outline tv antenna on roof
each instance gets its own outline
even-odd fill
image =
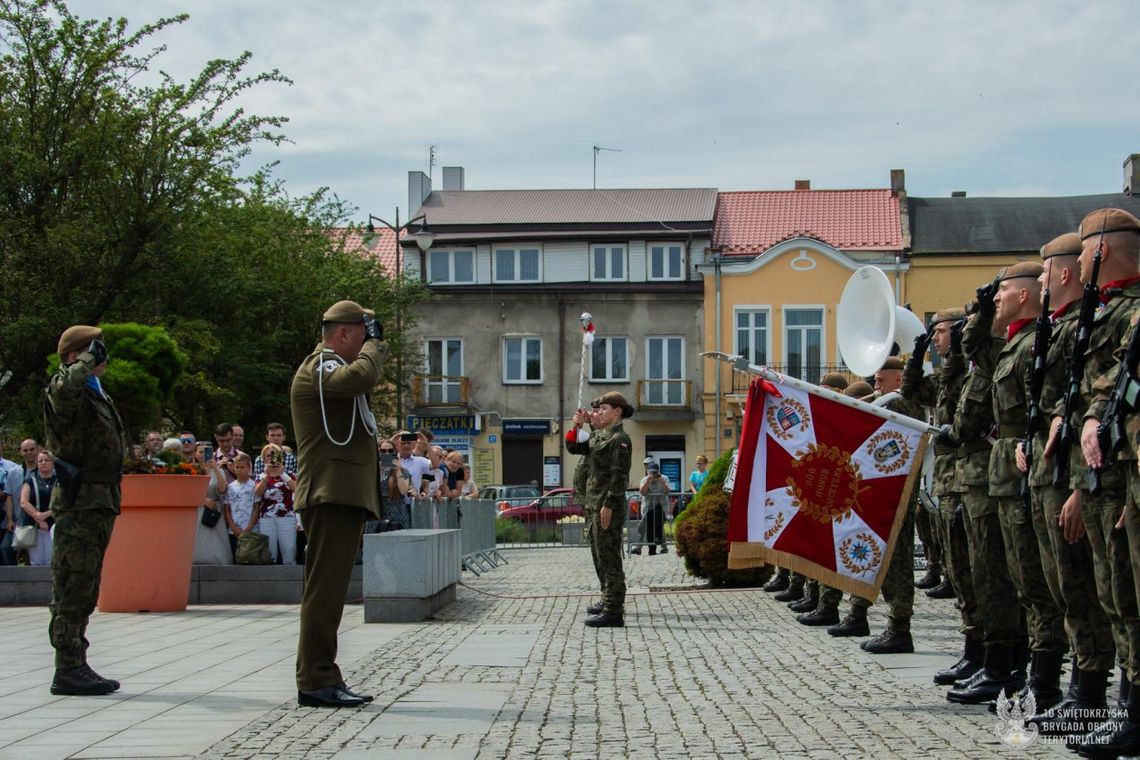
[[[596,189],[596,177],[597,159],[599,152],[603,151],[616,152],[623,152],[621,149],[617,149],[605,147],[595,144],[593,147],[593,189]]]

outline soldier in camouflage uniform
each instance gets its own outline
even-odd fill
[[[935,684],[948,685],[972,675],[980,669],[984,658],[983,637],[983,622],[979,614],[969,564],[969,546],[965,530],[958,463],[958,450],[956,446],[936,443],[932,495],[938,499],[938,510],[934,518],[944,556],[943,569],[954,591],[962,621],[961,630],[965,638],[963,657],[952,666],[937,673],[934,678]],[[923,358],[926,349],[925,335],[916,340],[915,351],[904,372],[902,394],[914,403],[934,408],[934,424],[940,427],[953,421],[965,378],[966,368],[961,346],[961,324],[965,317],[964,308],[950,308],[938,311],[932,321],[932,341],[942,360],[942,365],[934,376],[923,376]]]
[[[963,521],[970,549],[970,568],[979,614],[984,621],[984,666],[969,679],[957,682],[946,696],[951,702],[982,703],[992,699],[1004,689],[1011,693],[1022,686],[1013,675],[1015,645],[1024,650],[1025,624],[1019,613],[1016,590],[1010,578],[996,500],[989,495],[989,464],[992,445],[989,437],[994,428],[992,372],[975,363],[964,382],[953,423],[938,436],[938,445],[957,445]],[[972,332],[962,340],[965,353],[969,359],[998,349],[1005,343],[1004,336]],[[979,297],[977,309],[993,310],[992,296]]]
[[[624,627],[625,578],[622,563],[621,543],[627,508],[625,493],[629,480],[632,446],[629,436],[624,431],[621,420],[633,416],[634,410],[621,393],[609,392],[597,399],[594,421],[597,428],[589,439],[588,472],[585,501],[597,512],[596,562],[602,575],[603,609],[600,614],[587,618],[586,625],[592,627]]]
[[[1079,260],[1082,280],[1091,268],[1095,250],[1099,247],[1102,255],[1100,275],[1102,308],[1095,317],[1085,369],[1082,396],[1091,402],[1073,421],[1081,424],[1081,456],[1089,468],[1099,468],[1103,493],[1097,498],[1082,489],[1081,508],[1094,553],[1094,561],[1106,568],[1112,598],[1100,597],[1107,610],[1114,603],[1128,639],[1127,676],[1121,678],[1121,698],[1128,711],[1126,721],[1112,719],[1069,745],[1086,754],[1109,757],[1140,752],[1140,623],[1138,619],[1135,563],[1140,563],[1140,521],[1136,515],[1137,464],[1134,438],[1123,446],[1118,458],[1101,450],[1096,428],[1104,416],[1107,400],[1120,368],[1119,359],[1134,329],[1134,313],[1140,306],[1140,279],[1136,273],[1140,256],[1140,219],[1121,209],[1101,209],[1086,216],[1078,230],[1084,246]],[[1075,467],[1072,482],[1088,484],[1080,467]],[[1134,414],[1127,425],[1133,435],[1139,423]],[[1127,510],[1124,505],[1129,496],[1133,498]]]
[[[996,423],[997,440],[990,457],[990,496],[996,498],[1009,575],[1026,619],[1031,655],[1029,684],[1039,708],[1046,709],[1061,701],[1059,678],[1068,644],[1061,611],[1050,592],[1042,566],[1039,544],[1033,524],[1029,494],[1022,495],[1022,476],[1017,466],[1016,451],[1026,432],[1028,408],[1028,381],[1033,365],[1032,349],[1035,335],[1035,323],[1041,312],[1041,287],[1042,265],[1034,262],[1020,262],[1004,270],[996,279],[998,288],[994,296],[995,310],[979,310],[966,327],[968,342],[981,342],[975,335],[988,336],[994,328],[1006,332],[1006,341],[999,351],[985,350],[977,352],[973,358],[982,367],[993,372],[993,410]]]
[[[573,485],[576,497],[584,506],[585,527],[584,531],[586,540],[590,547],[595,571],[604,593],[604,579],[599,565],[596,541],[598,530],[596,524],[598,511],[587,501],[589,440],[578,442],[578,434],[584,423],[593,429],[595,409],[578,409],[573,418],[573,428],[567,432],[565,439],[567,452],[580,456],[573,475]],[[588,606],[586,611],[591,616],[603,611],[604,605],[600,601]]]
[[[1097,597],[1092,551],[1080,515],[1062,515],[1062,508],[1072,491],[1053,487],[1053,457],[1044,455],[1035,456],[1032,463],[1024,462],[1024,452],[1019,449],[1019,468],[1028,472],[1031,489],[1034,527],[1037,536],[1045,579],[1064,616],[1065,629],[1074,655],[1067,698],[1055,707],[1042,711],[1034,720],[1042,732],[1049,734],[1061,733],[1060,728],[1069,724],[1077,710],[1088,710],[1105,704],[1105,683],[1113,665],[1115,648],[1112,627]],[[1050,293],[1053,329],[1047,356],[1039,405],[1043,416],[1050,418],[1060,404],[1069,379],[1068,358],[1073,352],[1081,292],[1076,261],[1083,246],[1077,233],[1066,233],[1049,242],[1040,250],[1045,268],[1041,283]],[[1043,427],[1034,443],[1034,452],[1045,453],[1049,432],[1048,427]]]
[[[97,602],[103,559],[120,506],[120,480],[127,442],[121,418],[98,380],[107,367],[107,351],[99,328],[76,324],[63,333],[57,346],[61,364],[46,390],[44,417],[47,448],[55,455],[61,482],[52,491],[51,508],[54,519],[52,571],[53,587],[50,609],[49,638],[55,650],[55,674],[49,691],[63,695],[102,695],[118,690],[119,682],[99,676],[87,663],[87,624]],[[78,468],[81,478],[78,489],[62,487],[68,465]]]

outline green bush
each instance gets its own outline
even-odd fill
[[[516,520],[496,518],[495,526],[496,544],[524,543],[530,540],[529,534],[525,526]]]
[[[723,491],[723,483],[731,463],[732,451],[725,453],[711,465],[706,482],[690,504],[675,521],[676,545],[684,560],[686,569],[691,575],[707,579],[712,586],[755,586],[764,584],[772,575],[773,567],[767,566],[742,570],[729,570],[727,566],[728,554],[728,521],[731,496]]]

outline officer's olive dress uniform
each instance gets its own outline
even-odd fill
[[[298,690],[309,691],[337,685],[344,680],[336,663],[337,635],[351,574],[366,519],[382,518],[377,482],[379,469],[376,438],[357,409],[357,397],[372,391],[380,381],[387,349],[380,341],[367,340],[356,359],[345,366],[330,349],[320,345],[300,364],[291,384],[291,411],[298,444],[298,461],[302,463],[294,498],[307,534],[307,542],[296,673]],[[322,420],[321,398],[323,397],[328,436]]]
[[[626,587],[622,558],[622,535],[626,519],[625,491],[629,482],[632,442],[619,421],[611,426],[595,430],[589,440],[589,465],[587,485],[587,502],[595,512],[606,506],[611,509],[610,527],[602,529],[599,519],[595,524],[597,537],[592,543],[595,565],[601,576],[604,614],[623,616]]]

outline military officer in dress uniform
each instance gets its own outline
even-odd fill
[[[336,663],[337,633],[355,558],[366,520],[382,518],[377,483],[379,469],[375,419],[369,408],[367,395],[379,383],[387,350],[373,312],[347,299],[331,306],[322,316],[322,341],[296,370],[291,387],[291,411],[298,444],[298,460],[303,463],[297,481],[295,500],[306,530],[307,543],[296,674],[299,703],[304,706],[329,707],[359,706],[373,698],[349,690]]]
[[[50,608],[49,638],[55,650],[55,674],[49,691],[58,695],[100,695],[119,690],[119,682],[99,676],[87,663],[86,628],[97,601],[103,560],[120,506],[122,465],[128,446],[123,424],[109,396],[103,391],[100,379],[107,366],[108,354],[100,328],[77,324],[63,332],[57,346],[61,364],[46,390],[44,413],[47,449],[53,453],[61,482],[52,490],[51,509],[54,518],[52,570],[53,587]],[[61,487],[69,468],[78,468],[80,479],[78,487]]]
[[[589,439],[578,441],[578,434],[584,424],[593,429],[596,407],[578,409],[573,418],[573,427],[566,433],[565,442],[567,452],[581,456],[574,470],[573,483],[576,498],[584,504],[585,518],[585,535],[591,550],[591,554],[596,574],[604,592],[605,579],[598,562],[597,539],[598,534],[597,521],[597,510],[587,501],[587,490],[589,474]],[[586,612],[590,615],[600,614],[604,608],[604,601],[598,601],[588,606]]]
[[[625,578],[622,563],[622,537],[627,507],[625,492],[629,482],[632,445],[621,421],[634,415],[634,409],[621,393],[610,391],[596,400],[594,419],[595,430],[589,439],[587,490],[587,504],[597,513],[596,563],[602,577],[603,610],[598,614],[586,619],[585,624],[591,627],[624,627]]]

